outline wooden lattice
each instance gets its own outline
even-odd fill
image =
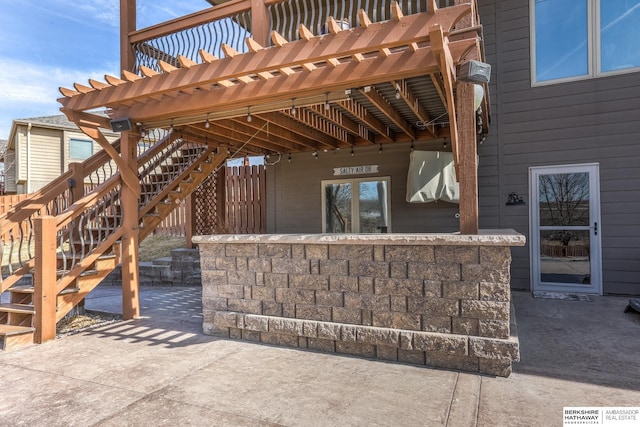
[[[207,180],[200,185],[192,196],[194,209],[194,233],[198,235],[221,234],[260,234],[266,232],[265,168],[261,166],[240,166],[220,169]]]

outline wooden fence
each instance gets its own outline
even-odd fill
[[[228,232],[232,234],[258,234],[266,232],[266,197],[265,168],[261,166],[240,166],[227,168],[226,181],[226,222]]]
[[[264,166],[254,166],[231,167],[219,170],[200,186],[192,196],[193,200],[192,214],[194,227],[193,234],[199,235],[218,234],[260,234],[266,232],[266,193],[265,170]]]
[[[184,199],[156,228],[153,233],[155,235],[179,237],[184,237],[186,234],[187,223],[186,225],[186,204]]]

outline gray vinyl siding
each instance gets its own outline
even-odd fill
[[[393,233],[430,232],[454,232],[459,230],[459,220],[454,217],[459,210],[457,204],[442,202],[424,204],[406,203],[406,185],[410,151],[410,144],[384,145],[382,156],[378,151],[380,147],[355,147],[355,156],[350,156],[350,149],[343,149],[337,152],[319,152],[319,159],[315,161],[311,153],[294,154],[291,162],[287,161],[286,154],[276,166],[267,166],[267,233],[321,233],[322,227],[321,181],[346,178],[361,178],[371,176],[390,177],[391,185],[391,225]],[[339,166],[380,165],[379,173],[371,175],[333,176],[333,168]],[[423,144],[416,143],[415,149],[425,148]]]
[[[587,163],[598,163],[600,168],[603,289],[605,294],[640,294],[640,72],[537,87],[531,87],[530,63],[529,0],[479,0],[479,9],[484,29],[487,58],[494,68],[490,88],[492,107],[492,123],[489,136],[479,150],[480,222],[482,227],[513,228],[529,237],[529,203],[525,206],[505,206],[507,195],[512,191],[529,198],[529,167]],[[512,287],[522,289],[530,289],[529,246],[513,249]]]

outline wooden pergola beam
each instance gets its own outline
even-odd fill
[[[130,100],[140,99],[151,94],[161,94],[192,86],[204,87],[220,80],[236,79],[248,73],[266,72],[287,67],[301,66],[306,63],[314,63],[326,61],[333,58],[352,56],[386,48],[390,49],[421,42],[427,42],[429,38],[428,27],[437,24],[449,29],[462,16],[471,11],[470,5],[459,5],[439,10],[435,13],[423,13],[403,17],[400,21],[389,21],[373,24],[366,28],[359,28],[330,35],[287,43],[280,47],[265,49],[215,61],[208,66],[194,66],[150,78],[142,79],[134,84],[128,84],[59,100],[67,108],[75,110],[87,110]]]
[[[415,131],[405,120],[377,90],[373,87],[359,89],[360,94],[370,101],[379,111],[387,117],[408,136],[413,139],[415,139]]]
[[[306,126],[314,128],[323,133],[345,144],[352,145],[356,143],[356,137],[355,137],[345,130],[336,126],[329,121],[315,114],[307,108],[298,108],[295,114],[289,110],[285,110],[281,112],[283,114],[293,118]]]
[[[252,119],[249,123],[246,118],[242,118],[230,119],[239,124],[243,124],[249,128],[256,130],[264,128],[266,124],[267,133],[271,136],[278,138],[301,147],[312,149],[320,149],[322,145],[312,138],[298,134],[286,128],[270,123],[259,115],[251,114]],[[288,151],[303,151],[303,148],[297,149],[286,150]]]
[[[374,116],[365,108],[352,99],[340,101],[337,104],[364,123],[368,127],[374,130],[377,134],[375,138],[375,142],[395,142],[395,137],[394,132],[378,119]]]
[[[457,180],[459,181],[460,177],[460,172],[459,168],[460,160],[458,154],[458,128],[456,116],[456,111],[454,90],[454,86],[456,82],[456,74],[455,63],[450,49],[451,44],[445,36],[442,26],[437,25],[430,28],[430,37],[433,54],[439,65],[440,72],[443,78],[443,89],[447,101],[446,106],[449,118],[450,126],[450,135],[452,151]]]
[[[270,123],[289,130],[294,133],[302,137],[316,141],[328,148],[334,148],[339,146],[340,142],[336,139],[307,125],[303,124],[287,115],[275,112],[269,113],[262,113],[259,115],[260,119],[266,120]]]
[[[430,122],[429,114],[423,108],[419,101],[408,86],[406,80],[392,81],[393,85],[400,97],[421,122],[426,123]],[[432,124],[425,128],[430,131],[434,137],[437,137],[434,125]]]
[[[142,122],[196,114],[204,112],[220,112],[231,109],[244,108],[253,105],[290,100],[295,97],[311,96],[320,92],[342,91],[354,87],[370,85],[399,78],[413,77],[439,71],[438,64],[433,56],[430,48],[422,48],[414,53],[409,50],[383,58],[368,59],[360,63],[352,62],[335,68],[327,67],[308,73],[296,73],[284,79],[277,78],[208,91],[199,91],[191,95],[179,95],[175,98],[158,102],[150,102],[119,108],[114,113],[114,117],[130,117],[137,121]],[[452,50],[461,54],[476,40],[464,41],[452,43]]]
[[[313,141],[307,140],[305,145],[297,140],[291,140],[285,132],[281,132],[278,128],[271,129],[265,120],[260,126],[256,126],[252,117],[252,121],[248,122],[243,119],[226,119],[216,120],[214,123],[222,128],[239,135],[244,135],[248,138],[252,138],[250,143],[256,140],[275,146],[272,151],[280,152],[287,151],[304,151],[308,144],[314,144]],[[316,142],[314,149],[319,148]]]

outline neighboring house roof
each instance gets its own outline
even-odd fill
[[[45,116],[28,118],[20,119],[15,119],[14,122],[27,124],[29,123],[33,124],[37,124],[52,125],[56,127],[72,128],[77,129],[77,127],[74,123],[69,121],[66,116],[61,114],[62,115]]]
[[[9,135],[8,141],[5,145],[5,148],[14,146],[15,134],[18,125],[29,125],[52,129],[67,130],[78,130],[78,127],[73,122],[69,121],[65,115],[61,114],[60,115],[44,116],[19,119],[14,119],[12,125]],[[118,135],[110,131],[105,131],[104,135]],[[95,114],[107,117],[107,114],[97,113]],[[2,152],[2,157],[4,157],[4,148]]]

